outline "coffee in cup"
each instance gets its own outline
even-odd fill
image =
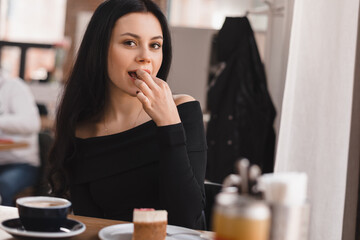
[[[69,209],[71,205],[71,202],[65,199],[61,198],[52,197],[34,196],[36,197],[25,197],[17,199],[16,202],[19,214],[20,220],[22,224],[26,230],[31,231],[54,232],[59,231],[60,227],[65,223]]]

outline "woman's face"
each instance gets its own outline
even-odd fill
[[[110,78],[110,88],[117,88],[128,94],[135,96],[138,89],[135,85],[131,73],[136,71],[138,69],[142,69],[148,72],[151,76],[155,77],[160,69],[163,57],[162,51],[163,37],[161,26],[157,18],[152,13],[131,13],[123,16],[117,20],[113,29],[110,41],[108,53],[108,74]]]

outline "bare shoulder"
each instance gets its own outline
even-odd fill
[[[196,99],[189,95],[183,94],[175,94],[177,95],[173,95],[173,97],[174,101],[177,106],[184,103],[189,102],[197,100]]]

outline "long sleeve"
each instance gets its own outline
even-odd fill
[[[0,97],[0,130],[7,134],[29,134],[38,132],[40,129],[40,119],[37,107],[36,106],[34,98],[30,90],[21,80],[17,79],[12,79],[8,80],[4,80],[1,82]]]
[[[161,152],[160,169],[159,171],[160,175],[160,202],[169,213],[169,223],[193,228],[199,228],[203,210],[205,205],[204,182],[206,163],[206,153],[207,149],[201,110],[199,102],[190,102],[195,106],[190,108],[191,112],[181,115],[182,123],[158,128],[158,135]]]

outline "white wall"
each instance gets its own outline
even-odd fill
[[[355,83],[359,80],[359,76],[355,76],[355,66],[356,53],[359,49],[358,38],[359,10],[359,0],[330,1],[326,0],[303,0],[295,2],[289,58],[281,120],[280,135],[278,145],[276,163],[276,171],[305,171],[309,177],[309,200],[312,205],[310,235],[311,240],[328,239],[326,240],[354,239],[356,216],[356,207],[359,172],[359,147],[353,144],[359,142],[359,120],[353,121],[354,115],[359,116],[358,111],[354,108],[354,98],[358,99],[359,92],[353,92]],[[346,215],[343,209],[347,209]]]
[[[179,27],[171,27],[172,40],[173,46],[173,60],[171,70],[168,79],[169,86],[171,87],[173,93],[189,94],[199,101],[203,110],[206,108],[206,97],[209,62],[210,62],[210,55],[211,39],[216,30],[210,29],[189,28]]]
[[[226,16],[237,16],[244,15],[247,9],[252,9],[255,1],[253,0],[184,0],[168,0],[170,13],[169,14],[169,21],[172,26],[192,27],[201,28],[207,28],[220,29],[224,21]],[[258,5],[264,5],[258,2],[257,6]]]

